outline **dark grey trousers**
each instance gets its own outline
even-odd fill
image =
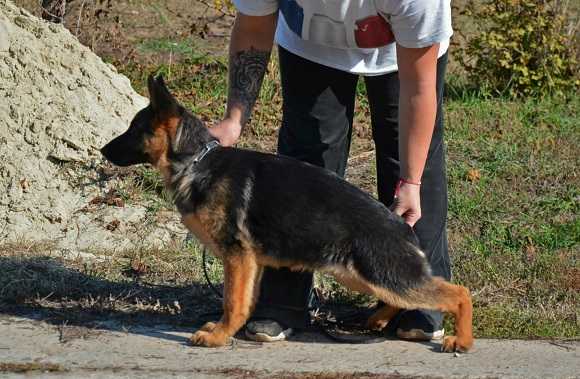
[[[279,132],[278,149],[279,154],[290,156],[326,168],[344,177],[351,139],[355,98],[358,76],[309,61],[279,47],[279,56],[283,96],[283,122]],[[446,232],[447,206],[447,185],[443,131],[442,101],[447,54],[438,59],[437,70],[437,114],[434,132],[422,180],[421,195],[422,218],[418,221],[414,228],[422,247],[429,259],[434,275],[450,279],[451,275]],[[372,133],[376,151],[377,180],[379,200],[388,206],[392,205],[395,186],[399,176],[398,139],[398,111],[399,85],[398,72],[383,75],[364,77],[371,114]],[[266,269],[263,276],[260,296],[253,317],[273,319],[287,326],[298,328],[307,326],[309,322],[308,307],[313,278],[312,273],[298,273],[283,269]]]

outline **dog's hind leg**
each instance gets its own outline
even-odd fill
[[[375,296],[380,298],[377,294],[374,286],[355,273],[349,270],[337,269],[326,270],[326,272],[334,276],[337,281],[353,291]],[[387,301],[385,305],[380,308],[370,316],[366,323],[366,327],[372,330],[380,330],[384,328],[392,318],[396,315],[400,308],[392,305]],[[386,299],[381,298],[381,300],[386,301]]]
[[[466,352],[473,347],[472,316],[473,311],[471,298],[469,290],[465,287],[452,284],[439,277],[434,277],[430,283],[426,283],[420,290],[424,291],[421,295],[425,295],[428,301],[426,303],[431,309],[435,309],[453,314],[455,321],[455,336],[448,336],[444,339],[441,350],[447,352],[452,352],[457,351],[462,352]]]
[[[330,272],[338,281],[353,290],[373,295],[388,304],[392,308],[380,309],[378,314],[371,316],[370,322],[380,322],[381,318],[387,319],[396,308],[407,309],[415,309],[422,308],[433,309],[453,314],[455,319],[455,328],[456,336],[446,336],[443,342],[442,351],[449,352],[457,351],[466,352],[473,346],[472,321],[472,306],[471,297],[467,288],[449,283],[443,279],[436,277],[430,278],[420,286],[400,293],[394,291],[369,282],[352,269],[347,269]]]
[[[366,323],[366,327],[371,330],[381,330],[385,328],[389,322],[401,309],[393,306],[389,304],[385,304],[374,313],[370,316]]]
[[[222,319],[213,325],[204,325],[204,330],[199,330],[191,336],[191,344],[210,347],[224,346],[228,341],[245,323],[249,317],[254,306],[257,296],[257,288],[259,288],[259,280],[262,270],[256,261],[255,255],[250,252],[243,252],[230,255],[224,254],[223,264],[224,268],[224,294],[223,305],[224,311]]]
[[[392,291],[382,288],[375,288],[379,298],[384,297],[385,301],[390,300],[390,304],[394,304],[406,309],[413,309],[424,308],[438,310],[442,312],[450,313],[454,316],[456,336],[448,336],[444,339],[441,350],[447,352],[467,352],[473,345],[472,320],[472,303],[470,294],[468,289],[462,286],[452,284],[439,277],[432,277],[420,286],[416,288],[406,291],[402,294],[397,294]]]

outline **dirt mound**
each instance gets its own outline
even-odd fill
[[[7,0],[0,0],[0,109],[0,240],[49,240],[60,246],[78,250],[105,247],[120,247],[131,239],[129,225],[140,225],[146,216],[144,208],[125,206],[116,202],[100,201],[109,190],[110,183],[99,178],[97,169],[103,162],[97,149],[113,136],[123,131],[136,111],[148,102],[133,90],[127,78],[117,73],[114,67],[105,63],[60,25],[52,24],[39,19]],[[165,240],[168,234],[148,234],[149,239]]]

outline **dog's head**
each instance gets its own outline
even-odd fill
[[[148,80],[148,88],[150,103],[147,107],[138,112],[131,122],[128,130],[108,143],[101,149],[101,153],[114,164],[120,166],[127,166],[144,163],[150,163],[158,167],[166,163],[171,154],[187,153],[189,149],[193,151],[207,142],[209,134],[200,120],[195,117],[181,106],[168,90],[162,76],[156,77],[150,76]]]

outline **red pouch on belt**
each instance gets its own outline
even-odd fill
[[[356,21],[357,28],[355,31],[355,39],[358,47],[363,48],[373,48],[385,46],[395,41],[395,38],[390,26],[384,18],[379,15],[373,15],[375,16],[370,16],[361,20]]]

